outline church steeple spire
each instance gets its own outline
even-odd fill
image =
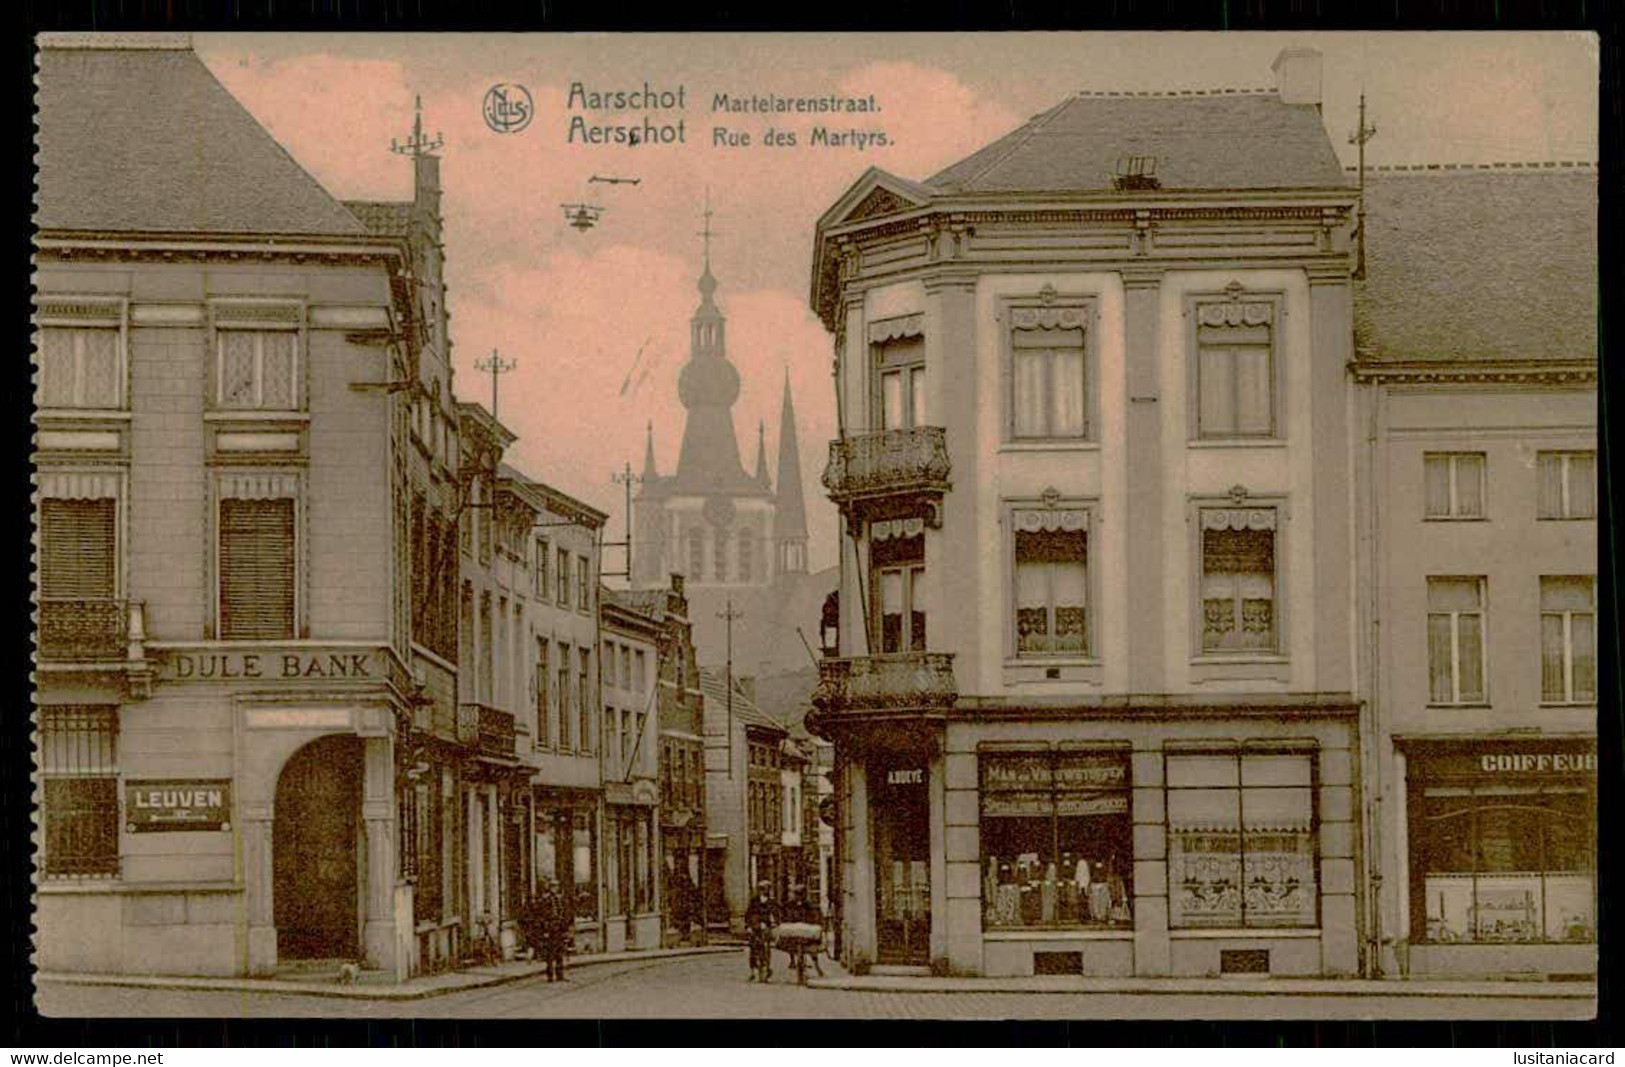
[[[771,487],[767,470],[767,461],[765,447],[765,420],[759,420],[758,437],[758,447],[755,478],[762,488],[767,489]]]
[[[726,356],[725,318],[713,298],[718,284],[709,267],[710,241],[717,234],[711,228],[711,212],[708,193],[702,232],[704,264],[697,286],[702,297],[691,319],[691,355],[679,375],[679,397],[688,412],[676,476],[678,482],[706,493],[755,490],[755,484],[743,470],[730,409],[740,394],[740,376]]]
[[[658,478],[652,431],[652,419],[646,424],[646,446],[641,479],[643,484],[649,485]]]
[[[780,573],[806,573],[808,535],[800,466],[798,437],[789,376],[786,367],[781,408],[775,539]]]

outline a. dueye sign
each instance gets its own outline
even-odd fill
[[[131,780],[126,782],[125,808],[126,828],[129,832],[185,831],[222,831],[230,829],[231,800],[229,779],[187,780]]]

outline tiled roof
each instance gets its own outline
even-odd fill
[[[660,589],[622,590],[605,587],[602,591],[602,596],[607,602],[619,605],[637,613],[659,621],[664,619],[669,590]]]
[[[347,200],[342,202],[344,207],[357,218],[369,233],[381,236],[407,236],[410,232],[413,203],[409,201],[353,201]]]
[[[47,229],[157,233],[364,235],[364,227],[291,157],[188,49],[43,47],[39,53],[38,100],[39,113],[37,226]]]
[[[1341,187],[1347,184],[1319,113],[1314,107],[1283,104],[1273,91],[1240,93],[1141,95],[1077,95],[1037,116],[1022,127],[926,180],[925,185],[946,193],[1109,191],[1120,159],[1131,156],[1153,156],[1163,190]]]
[[[732,714],[735,719],[749,725],[770,729],[783,733],[787,731],[786,725],[772,717],[747,698],[741,690],[736,677],[732,703]],[[701,687],[705,701],[727,702],[728,694],[725,671],[701,667],[700,671]]]
[[[1598,173],[1591,167],[1371,170],[1366,174],[1366,278],[1355,287],[1355,349],[1364,358],[1406,360],[1443,359],[1596,359]]]

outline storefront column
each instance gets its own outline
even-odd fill
[[[1356,816],[1353,755],[1350,749],[1327,747],[1320,751],[1320,814],[1322,974],[1328,976],[1351,976],[1358,972],[1360,933],[1358,919],[1355,848]]]
[[[948,963],[948,913],[945,812],[946,807],[944,758],[939,744],[929,759],[927,774],[929,817],[929,850],[931,928],[929,932],[928,950],[933,972],[947,973]]]
[[[1134,871],[1134,972],[1140,976],[1161,976],[1171,973],[1171,952],[1168,929],[1169,918],[1165,799],[1162,752],[1153,749],[1134,751],[1132,755]]]
[[[848,760],[847,775],[851,792],[852,832],[850,845],[852,861],[851,907],[847,916],[850,941],[846,947],[850,955],[849,966],[862,965],[864,969],[875,962],[877,951],[875,923],[875,878],[865,765],[859,760]]]
[[[362,812],[366,862],[363,921],[363,950],[369,967],[395,970],[396,959],[395,888],[397,863],[393,795],[393,754],[390,737],[363,738],[363,797]]]
[[[242,838],[245,889],[248,898],[247,973],[251,975],[265,975],[274,972],[277,961],[277,943],[273,907],[272,808],[270,804],[258,805],[244,804]]]

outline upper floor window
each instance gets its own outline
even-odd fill
[[[103,325],[45,325],[39,331],[39,372],[37,402],[41,408],[112,409],[122,406],[123,379],[121,331],[115,319]]]
[[[591,710],[595,703],[592,698],[591,679],[591,651],[587,648],[579,648],[578,695],[579,726],[578,747],[580,751],[590,751],[592,747],[590,734]]]
[[[1084,310],[1079,308],[1013,308],[1010,339],[1011,417],[1010,432],[1013,439],[1080,439],[1088,437],[1088,388],[1085,352]]]
[[[1087,621],[1087,513],[1079,509],[1020,508],[1012,512],[1014,531],[1014,605],[1015,649],[1018,656],[1087,655],[1090,648]]]
[[[643,650],[635,650],[634,655],[635,665],[633,675],[634,690],[641,693],[647,691],[648,680],[646,672],[647,668],[646,655]]]
[[[555,734],[559,747],[564,750],[583,746],[582,739],[573,735],[574,724],[572,690],[570,675],[571,667],[571,649],[569,645],[560,643],[558,647],[557,686],[556,706],[558,714],[558,725]]]
[[[924,317],[917,315],[873,323],[869,329],[874,365],[874,405],[880,430],[905,429],[924,425],[926,416],[925,383],[925,349],[921,328]]]
[[[552,747],[552,707],[549,656],[550,645],[548,639],[539,637],[536,640],[536,660],[535,667],[536,689],[536,720],[535,747],[540,748]]]
[[[1539,500],[1538,513],[1539,519],[1594,519],[1596,515],[1596,455],[1594,451],[1538,452]]]
[[[565,549],[560,547],[557,551],[557,603],[562,607],[569,607],[570,603],[571,577],[571,554]]]
[[[871,563],[878,616],[876,629],[882,653],[920,652],[927,648],[927,617],[924,586],[925,572],[923,522],[918,518],[871,522]]]
[[[536,595],[541,598],[545,598],[550,594],[552,568],[549,553],[549,542],[545,539],[536,539],[536,563],[534,579]]]
[[[1277,649],[1276,588],[1276,508],[1217,508],[1201,510],[1201,584],[1202,626],[1201,649],[1204,653],[1274,653]]]
[[[1540,581],[1542,647],[1542,701],[1548,703],[1594,703],[1596,699],[1596,667],[1594,579],[1588,576],[1542,577]]]
[[[1480,577],[1432,577],[1427,579],[1428,623],[1429,699],[1432,704],[1475,704],[1485,702],[1484,579]]]
[[[1195,379],[1197,438],[1272,437],[1278,435],[1276,405],[1275,303],[1271,300],[1247,300],[1238,285],[1230,288],[1230,300],[1197,304]]]
[[[296,329],[257,329],[221,328],[216,331],[218,350],[218,407],[230,410],[290,411],[298,408],[297,371],[299,334]]]
[[[1486,458],[1482,452],[1430,453],[1424,455],[1425,491],[1425,518],[1432,520],[1457,519],[1482,519],[1485,515],[1484,499]]]
[[[591,578],[588,556],[581,556],[577,563],[577,609],[583,611],[590,611],[591,604],[589,591]]]
[[[620,685],[623,690],[633,690],[632,661],[632,651],[629,646],[622,645],[620,649]]]
[[[41,499],[38,514],[40,555],[39,584],[41,600],[111,600],[116,593],[116,499],[107,496],[93,499]]]
[[[221,478],[218,516],[219,634],[222,640],[280,640],[296,637],[297,521],[296,517],[297,482],[292,475],[234,475]]]

